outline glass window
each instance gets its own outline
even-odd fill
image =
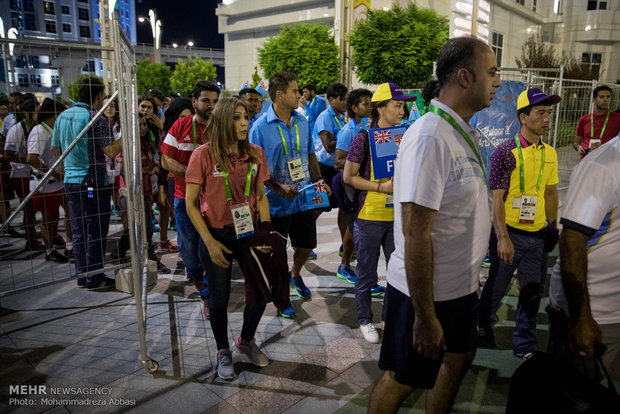
[[[90,30],[89,26],[85,26],[81,25],[80,28],[80,37],[90,37]]]
[[[23,2],[23,10],[25,11],[29,11],[34,12],[34,1],[32,0],[22,0]]]
[[[582,63],[590,63],[591,59],[590,53],[585,52],[583,53],[582,54]]]
[[[532,11],[535,12],[536,12],[537,8],[537,0],[533,0],[532,7]]]
[[[597,8],[597,2],[596,0],[594,1],[588,1],[587,6],[587,10],[596,10]]]
[[[44,1],[43,5],[45,14],[55,14],[55,10],[54,3],[49,1]]]
[[[24,27],[26,30],[33,31],[38,31],[36,22],[35,15],[30,13],[24,13]]]
[[[60,75],[51,75],[51,86],[54,87],[58,87],[60,85],[59,76]]]
[[[607,8],[607,2],[602,1],[600,2],[599,3],[599,10],[606,10]]]
[[[516,3],[523,6],[525,1],[526,0],[516,0]]]
[[[61,13],[64,15],[70,15],[70,7],[66,5],[61,5]]]
[[[29,76],[26,74],[18,74],[18,83],[20,87],[28,87],[30,84],[29,80]]]
[[[491,47],[496,56],[497,62],[497,67],[501,67],[502,60],[503,44],[503,34],[497,33],[498,32],[493,32],[492,37],[492,42]]]
[[[78,10],[78,16],[80,20],[89,20],[89,14],[88,9],[80,8]]]
[[[41,87],[41,76],[38,74],[32,74],[31,77],[31,81],[33,86],[37,87]]]
[[[63,23],[63,33],[70,33],[72,32],[71,25],[69,24]]]
[[[602,54],[600,53],[592,53],[591,56],[591,63],[594,64],[601,64],[602,62]]]
[[[57,33],[56,26],[56,22],[54,21],[46,20],[45,22],[46,28],[46,32],[51,33]]]

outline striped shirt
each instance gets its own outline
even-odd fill
[[[165,155],[186,166],[189,164],[189,160],[194,149],[194,139],[192,122],[193,114],[179,119],[173,124],[161,145],[160,150],[161,154]],[[175,191],[174,196],[181,199],[185,199],[185,177],[181,176],[175,175]],[[206,136],[202,137],[205,129],[205,125],[197,121],[196,124],[196,145],[199,146],[206,142]]]

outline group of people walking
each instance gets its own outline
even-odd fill
[[[270,76],[268,90],[272,105],[260,114],[261,93],[246,87],[237,97],[220,98],[220,89],[208,80],[196,83],[191,100],[179,98],[167,104],[163,121],[157,114],[166,104],[154,94],[139,98],[140,138],[149,256],[155,260],[150,208],[157,203],[162,234],[159,249],[177,251],[163,230],[174,213],[179,255],[203,302],[203,313],[210,321],[217,347],[218,375],[225,379],[234,379],[233,361],[239,360],[263,367],[270,362],[253,339],[268,301],[273,300],[281,317],[292,318],[297,314],[287,294],[279,295],[281,283],[288,284],[303,301],[313,297],[300,272],[317,247],[316,218],[324,211],[336,207],[342,258],[335,275],[355,286],[356,313],[362,336],[371,343],[382,342],[379,366],[385,371],[370,395],[369,412],[394,412],[415,388],[428,389],[426,407],[428,412],[449,412],[461,382],[479,346],[495,347],[494,333],[495,315],[516,269],[521,284],[512,349],[515,356],[527,360],[537,351],[536,319],[546,280],[546,254],[558,244],[558,171],[556,150],[541,139],[549,130],[552,107],[562,99],[534,88],[522,92],[516,105],[521,131],[495,149],[488,172],[481,159],[477,134],[468,122],[475,113],[489,106],[501,83],[494,53],[485,43],[472,37],[450,39],[441,50],[436,69],[437,79],[428,86],[428,113],[413,123],[401,138],[393,177],[377,178],[370,148],[371,131],[399,126],[407,119],[407,103],[416,99],[391,82],[380,84],[374,93],[365,89],[350,90],[340,83],[329,85],[325,99],[316,95],[316,87],[310,83],[299,87],[295,73],[281,72]],[[620,351],[618,332],[620,308],[608,295],[620,293],[618,269],[564,255],[576,249],[585,254],[585,241],[599,235],[586,254],[618,245],[620,238],[612,220],[619,208],[618,183],[608,181],[590,196],[580,177],[572,177],[562,224],[572,230],[562,232],[561,259],[554,287],[558,298],[551,303],[568,314],[571,327],[587,325],[588,331],[566,333],[582,350],[591,355],[594,340],[609,346],[606,361],[617,376]],[[110,186],[115,181],[114,203],[123,207],[123,172],[118,166],[122,140],[126,138],[112,110],[92,126],[92,131],[64,159],[64,192],[71,231],[79,286],[96,287],[112,283],[102,272],[110,209]],[[64,151],[103,103],[103,84],[90,77],[80,88],[80,103],[62,112],[55,107],[40,117],[41,128],[31,128],[32,116],[21,119],[23,131],[50,136],[31,153],[40,155],[30,164],[44,173],[54,160],[51,150]],[[592,150],[577,170],[582,174],[594,157],[605,167],[591,167],[601,174],[609,168],[609,177],[619,177],[619,121],[607,110],[593,115],[574,147],[581,156]],[[294,250],[291,268],[266,279],[256,276],[247,266],[251,239],[271,240],[273,235],[289,240]],[[230,296],[233,258],[240,265],[248,283],[241,332],[230,346],[227,307]],[[311,209],[302,194],[312,184],[324,188],[330,200],[328,209]],[[379,334],[371,308],[372,296],[383,296],[383,333]],[[480,266],[488,251],[491,261],[489,277],[479,298]],[[387,288],[378,284],[377,267],[382,249],[387,263]],[[44,242],[54,244],[56,211],[45,222]],[[12,162],[26,161],[12,139],[5,147]],[[578,202],[604,196],[606,201],[587,204],[597,213],[588,217]],[[598,286],[588,299],[586,281],[592,276]],[[266,241],[265,250],[274,256],[281,248]],[[607,116],[598,141],[598,118]],[[341,202],[347,190],[351,205]]]

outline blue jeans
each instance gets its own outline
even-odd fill
[[[75,259],[75,268],[77,274],[88,272],[103,268],[104,258],[106,250],[106,243],[108,234],[111,208],[110,203],[110,188],[106,187],[95,189],[92,194],[92,199],[89,195],[87,186],[83,184],[77,184],[65,183],[65,194],[67,199],[70,218],[71,229],[73,234],[73,251]],[[86,277],[86,283],[102,281],[105,274],[101,272]]]
[[[544,292],[544,284],[546,276],[547,256],[543,249],[544,240],[537,237],[508,232],[511,241],[514,247],[514,256],[512,266],[499,259],[497,252],[497,237],[493,229],[491,236],[489,249],[491,265],[489,271],[489,276],[481,295],[479,315],[479,328],[492,328],[498,320],[496,313],[508,289],[515,270],[517,270],[517,277],[520,289],[515,319],[516,328],[513,334],[513,352],[518,353],[536,352],[536,319],[541,299]]]
[[[200,236],[191,221],[187,213],[185,200],[175,197],[174,202],[175,217],[177,230],[177,238],[179,250],[188,275],[196,284],[199,280],[204,280],[206,286],[206,279],[203,278],[204,274],[204,268],[199,255],[199,248]],[[199,293],[202,299],[208,298],[208,290],[205,285],[204,289],[199,289]]]
[[[356,219],[354,226],[354,239],[356,248],[357,262],[356,270],[355,295],[358,322],[362,325],[372,323],[371,296],[371,288],[377,284],[378,279],[377,268],[380,255],[380,248],[382,248],[386,259],[386,263],[389,262],[390,257],[395,248],[393,234],[393,221],[373,221],[360,219]]]

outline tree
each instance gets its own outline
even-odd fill
[[[104,81],[94,73],[89,73],[87,74],[81,74],[71,83],[67,87],[67,92],[70,99],[75,102],[79,101],[79,94],[78,92],[80,83],[87,77],[94,77]]]
[[[253,74],[252,75],[252,79],[250,83],[250,87],[252,88],[256,88],[256,86],[260,83],[261,79],[261,78],[258,72],[258,68],[259,67],[255,66],[255,70]]]
[[[307,82],[312,82],[317,86],[318,92],[323,92],[329,84],[337,81],[339,76],[339,68],[338,49],[330,32],[330,27],[324,24],[299,24],[292,26],[283,26],[281,32],[276,36],[270,37],[258,50],[258,62],[267,78],[280,71],[287,71],[295,73],[298,77],[300,86]]]
[[[437,60],[441,48],[448,39],[449,25],[447,18],[438,14],[433,10],[419,7],[412,2],[406,9],[395,4],[390,11],[369,9],[367,21],[356,24],[348,37],[352,48],[352,65],[359,80],[367,84],[378,84],[391,81],[404,88],[417,88],[431,78],[433,62]]]
[[[137,66],[137,89],[139,94],[143,94],[150,88],[155,88],[160,90],[165,96],[169,96],[171,91],[171,80],[172,72],[166,64],[153,64],[148,61],[140,61]]]
[[[171,86],[174,91],[186,97],[191,97],[193,88],[196,83],[203,80],[211,81],[215,81],[217,75],[215,67],[211,61],[204,61],[196,54],[185,61],[179,59],[171,78]]]
[[[555,49],[552,45],[545,44],[540,37],[532,36],[522,46],[521,58],[515,58],[515,62],[519,68],[559,68],[563,63],[564,67],[564,78],[569,79],[576,79],[587,80],[598,79],[599,73],[599,67],[581,63],[578,59],[571,55],[562,54],[558,55]],[[554,76],[555,72],[547,72],[543,71],[539,74],[543,76]]]

